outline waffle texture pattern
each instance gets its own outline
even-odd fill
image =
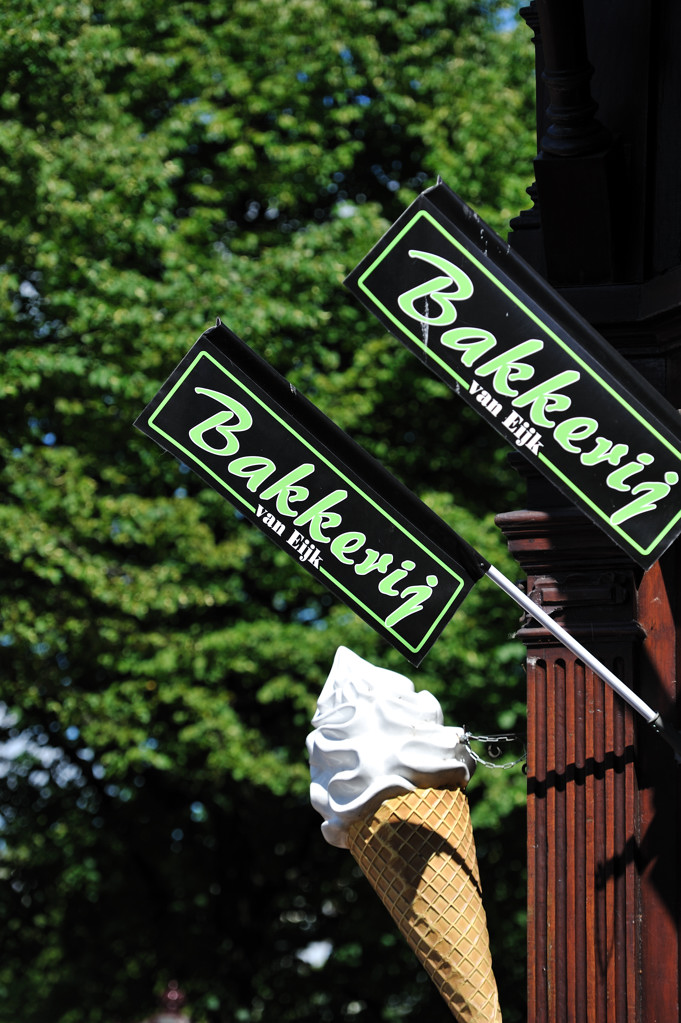
[[[493,973],[485,913],[483,908],[477,859],[467,798],[463,789],[422,789],[386,800],[377,810],[350,826],[348,847],[459,1023],[502,1023],[496,983]]]

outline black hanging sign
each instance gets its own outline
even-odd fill
[[[204,333],[134,424],[191,468],[270,538],[403,653],[413,664],[418,665],[475,582],[489,569],[489,563],[236,336],[220,323]]]
[[[454,193],[441,182],[423,193],[405,212],[346,280],[346,284],[383,324],[503,436],[522,451],[544,475],[643,567],[650,567],[681,531],[681,421],[676,410]]]

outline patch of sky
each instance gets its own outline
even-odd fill
[[[50,738],[46,733],[29,730],[20,731],[10,727],[17,719],[8,713],[5,705],[0,705],[0,721],[9,737],[7,742],[0,743],[0,775],[10,787],[17,784],[15,774],[17,769],[13,764],[27,754],[41,765],[30,768],[28,772],[19,767],[19,772],[27,778],[30,784],[42,789],[51,778],[61,787],[71,783],[81,786],[85,784],[84,776],[78,767],[66,759],[61,749],[50,746]],[[90,759],[95,755],[90,751],[79,751],[78,756],[82,759]],[[79,735],[78,729],[71,725],[72,734]]]
[[[494,14],[494,27],[499,32],[508,32],[513,30],[518,23],[518,10],[514,7],[507,7],[501,9]]]
[[[190,809],[191,819],[196,822],[202,822],[206,820],[208,815],[205,805],[199,801],[196,801],[191,804]]]
[[[331,954],[333,947],[331,942],[327,940],[312,941],[307,946],[296,953],[296,957],[314,968],[320,968],[324,966]]]
[[[4,761],[10,761],[24,753],[28,744],[25,736],[20,735],[12,738],[7,742],[0,744],[0,758]],[[0,763],[0,776],[6,775],[8,769],[5,764]]]
[[[297,612],[296,617],[300,622],[307,623],[316,620],[319,616],[319,608],[309,608],[304,608]]]
[[[256,201],[250,201],[246,211],[244,215],[244,219],[248,222],[252,222],[256,220],[259,214],[260,210],[260,204]]]
[[[50,779],[50,775],[48,771],[42,769],[33,771],[29,774],[28,779],[30,784],[37,788],[41,788],[47,785]]]
[[[353,1016],[361,1013],[365,1010],[366,1006],[365,1002],[355,1000],[348,1003],[345,1009],[345,1014],[349,1016]]]
[[[357,208],[355,204],[347,201],[341,201],[336,207],[336,215],[341,219],[346,219],[355,215]]]
[[[396,172],[400,171],[402,166],[400,161],[393,161],[390,170],[385,170],[382,165],[376,164],[372,165],[371,170],[379,182],[391,192],[395,192],[401,187],[401,183],[396,176]]]
[[[39,297],[39,293],[32,283],[27,280],[21,282],[19,288],[19,292],[22,297],[26,299],[33,300],[37,299]]]

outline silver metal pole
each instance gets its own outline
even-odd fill
[[[554,635],[558,640],[616,692],[630,706],[651,725],[655,728],[676,752],[677,761],[681,762],[681,733],[663,722],[660,715],[619,679],[599,660],[514,584],[492,565],[486,575],[530,615]]]

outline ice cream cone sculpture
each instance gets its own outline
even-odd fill
[[[465,744],[463,729],[444,726],[440,706],[430,693],[415,693],[413,684],[402,675],[375,667],[341,646],[320,698],[307,744],[311,769],[311,801],[323,817],[322,832],[330,844],[349,849],[459,1023],[502,1023],[493,971],[476,854],[465,789],[475,765]]]

